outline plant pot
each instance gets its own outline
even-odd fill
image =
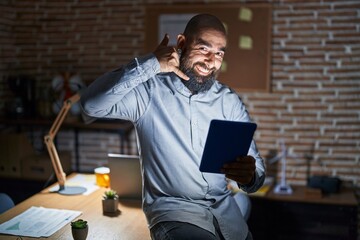
[[[86,226],[86,228],[79,229],[75,228],[72,228],[72,235],[74,240],[86,240],[88,233],[88,226]]]
[[[118,210],[118,199],[103,199],[102,202],[103,208],[103,212],[106,213],[116,213]]]

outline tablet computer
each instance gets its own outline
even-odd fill
[[[255,123],[247,122],[242,122],[223,120],[211,120],[210,125],[204,149],[200,165],[200,171],[202,172],[221,173],[222,166],[226,163],[232,162],[239,156],[247,156],[253,137],[255,131],[257,126]]]

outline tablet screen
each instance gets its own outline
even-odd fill
[[[247,156],[253,137],[255,131],[257,126],[255,123],[247,122],[242,122],[222,120],[212,120],[209,129],[200,166],[200,171],[205,172],[217,173],[221,173],[221,169],[224,164],[230,162],[235,161],[236,157],[241,156]]]

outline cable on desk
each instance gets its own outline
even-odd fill
[[[54,173],[52,173],[43,186],[43,189],[47,187],[51,184],[51,182],[54,178]]]

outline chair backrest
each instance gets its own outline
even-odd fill
[[[0,193],[0,214],[6,211],[15,206],[15,205],[12,199],[5,193]]]
[[[251,206],[252,208],[251,202],[249,197],[246,193],[238,192],[233,195],[235,196],[233,196],[239,207],[242,213],[245,220],[247,221],[250,215],[251,211]]]

